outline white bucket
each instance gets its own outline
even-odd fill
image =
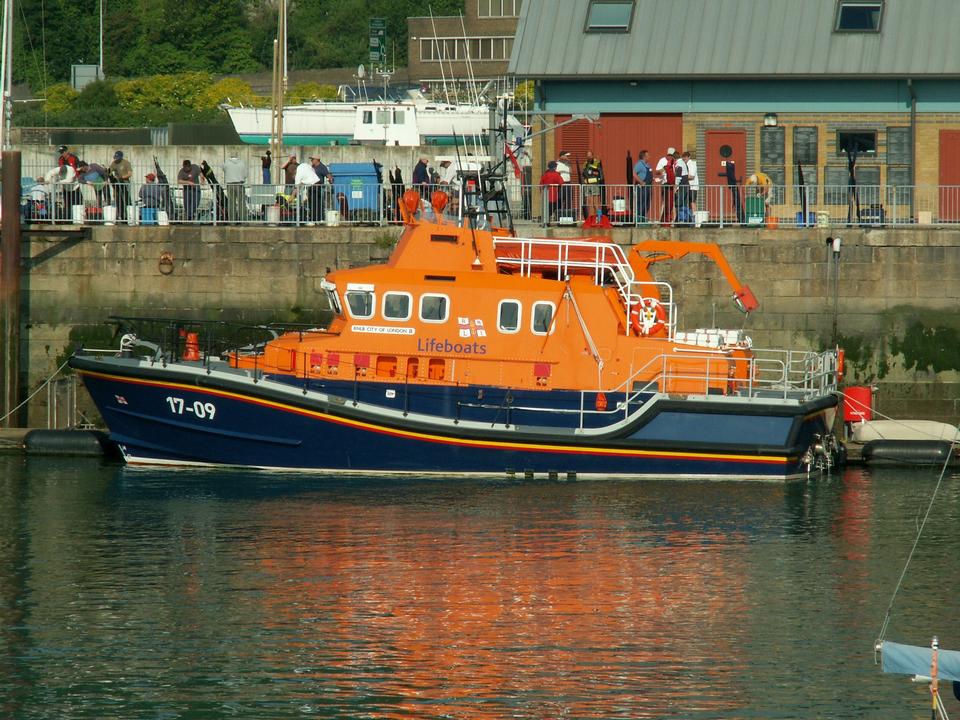
[[[271,206],[267,206],[266,211],[266,219],[268,224],[275,225],[279,224],[280,220],[280,207],[277,205],[273,205]]]
[[[115,206],[111,205],[107,205],[102,207],[102,214],[104,225],[114,225],[117,217],[117,210]]]
[[[72,220],[73,224],[83,224],[85,219],[85,205],[72,205]]]
[[[817,218],[817,226],[823,228],[830,227],[830,217],[829,212],[825,211],[818,211],[816,216]]]
[[[325,214],[325,221],[327,226],[338,226],[340,223],[340,215],[339,211],[335,210],[327,210]]]
[[[168,226],[170,223],[168,213],[162,209],[157,210],[157,221],[158,225],[163,226]]]
[[[626,210],[626,199],[622,198],[613,198],[613,211],[619,213],[624,213]]]
[[[137,206],[132,205],[127,205],[127,221],[128,225],[134,226],[138,224],[138,217],[139,211]]]
[[[701,227],[705,223],[709,223],[710,219],[710,215],[709,211],[698,210],[695,215],[695,227]]]

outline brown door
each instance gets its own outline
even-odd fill
[[[742,202],[742,181],[747,173],[746,162],[746,130],[706,130],[706,153],[705,164],[706,172],[700,172],[700,205],[703,206],[705,201],[712,220],[720,219],[721,202],[725,219],[730,220],[736,217],[735,196]],[[727,164],[731,162],[735,163],[736,188],[729,187],[727,177]]]
[[[939,220],[943,222],[955,222],[960,221],[960,130],[940,130],[939,143],[939,185],[941,186],[939,196]]]

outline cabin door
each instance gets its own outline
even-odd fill
[[[710,214],[711,221],[718,221],[722,212],[725,220],[730,221],[736,219],[735,195],[739,193],[739,199],[742,204],[742,180],[747,175],[746,160],[746,130],[707,130],[705,135],[706,155],[706,173],[701,162],[699,203],[701,207],[706,203],[706,208]],[[726,178],[727,162],[735,162],[737,187],[730,187]]]
[[[960,221],[960,130],[940,130],[939,143],[939,183],[940,187],[939,196],[939,220],[949,222]]]

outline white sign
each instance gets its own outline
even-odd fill
[[[399,335],[415,335],[415,329],[410,327],[381,326],[359,325],[353,325],[351,329],[355,332],[360,333]]]

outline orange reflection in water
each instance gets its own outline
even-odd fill
[[[748,607],[745,595],[748,555],[734,534],[679,528],[655,533],[633,518],[592,510],[529,522],[523,515],[452,514],[402,506],[374,507],[343,503],[286,514],[267,547],[260,545],[262,568],[272,576],[264,624],[306,623],[298,661],[326,677],[326,693],[376,696],[381,706],[371,717],[647,717],[734,709],[744,706],[737,678],[743,639],[736,629]]]

